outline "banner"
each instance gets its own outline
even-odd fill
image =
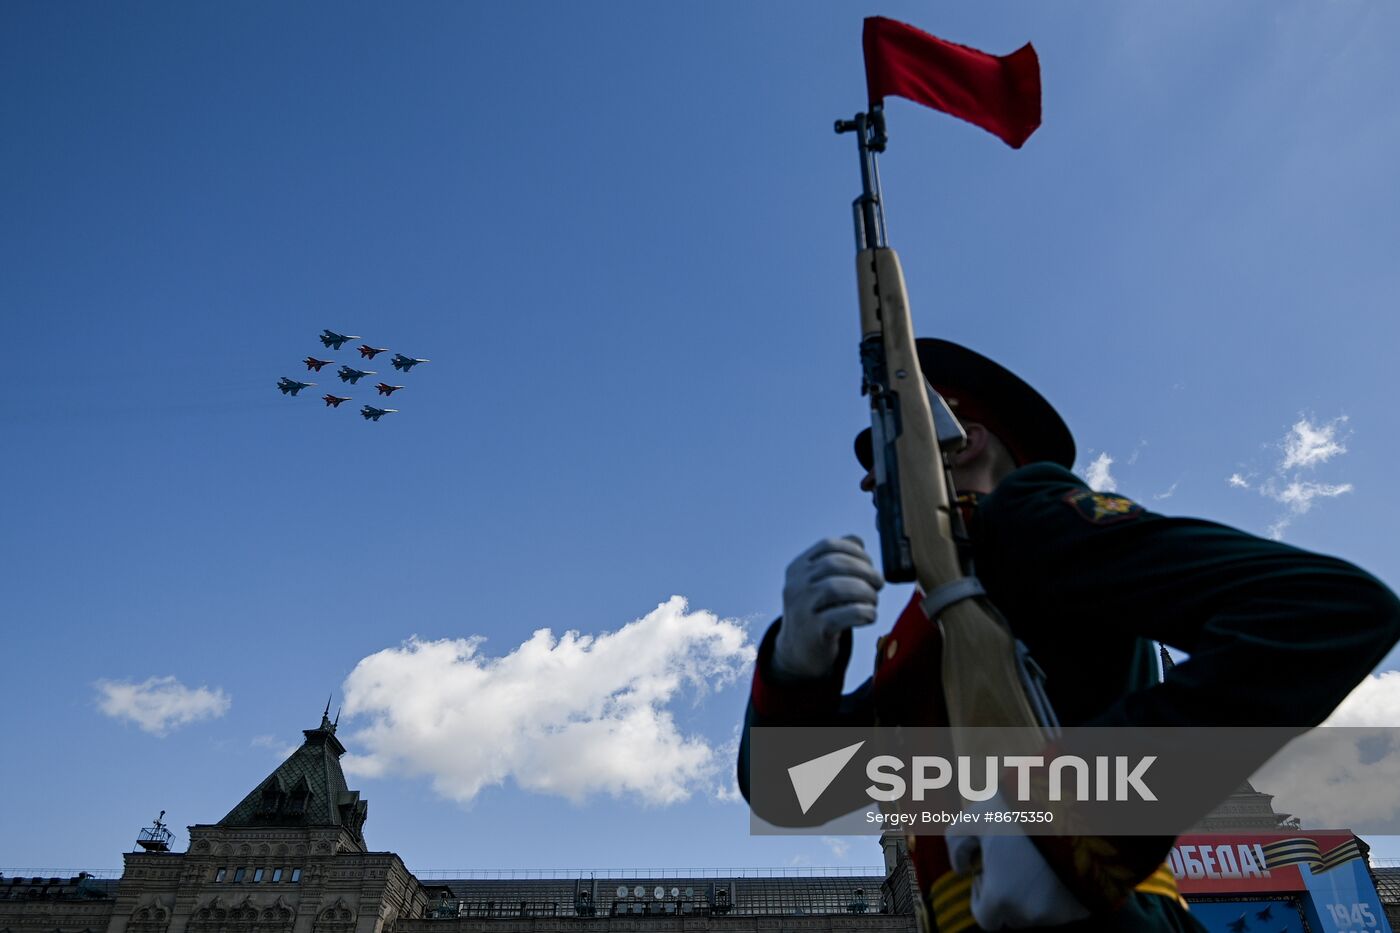
[[[1299,866],[1309,867],[1308,875],[1322,875],[1352,860],[1364,866],[1360,844],[1352,832],[1323,830],[1285,834],[1209,835],[1182,835],[1169,855],[1169,864],[1183,895],[1260,893],[1309,890],[1308,880]]]

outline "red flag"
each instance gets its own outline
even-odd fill
[[[1041,92],[1038,57],[1029,43],[1007,56],[996,56],[938,38],[906,24],[882,17],[868,17],[864,23],[863,44],[870,106],[879,105],[887,95],[899,96],[958,117],[993,133],[1014,148],[1019,148],[1041,123]]]

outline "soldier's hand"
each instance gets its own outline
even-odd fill
[[[773,664],[777,674],[792,678],[820,678],[832,673],[839,652],[842,633],[853,627],[874,623],[877,613],[878,590],[884,586],[884,580],[866,552],[860,537],[851,536],[823,539],[792,561],[787,568],[783,596],[783,617],[776,637]]]
[[[1040,928],[1060,925],[1088,917],[1090,913],[1055,873],[1030,838],[1020,834],[1000,835],[979,835],[966,829],[969,824],[961,824],[949,830],[945,838],[952,867],[960,874],[975,874],[971,892],[971,912],[979,927],[985,930]],[[994,798],[993,808],[1005,806]]]

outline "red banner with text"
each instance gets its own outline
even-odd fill
[[[1305,891],[1307,887],[1299,865],[1307,865],[1312,873],[1317,874],[1363,856],[1361,844],[1353,832],[1341,830],[1301,831],[1285,834],[1198,834],[1179,837],[1169,856],[1169,864],[1183,896]]]

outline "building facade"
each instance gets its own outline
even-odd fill
[[[339,760],[346,751],[325,713],[318,728],[305,730],[303,744],[217,823],[190,826],[187,852],[169,852],[170,834],[159,820],[137,840],[143,850],[126,854],[120,879],[0,877],[0,933],[474,933],[489,926],[496,933],[564,930],[751,933],[915,933],[905,865],[884,876],[816,875],[801,877],[714,877],[632,876],[489,879],[470,878],[420,881],[395,853],[370,851],[363,835],[369,804],[347,785]]]
[[[886,837],[884,872],[860,875],[821,872],[691,876],[600,873],[433,879],[415,878],[396,853],[370,851],[363,835],[369,804],[345,782],[335,724],[324,713],[317,728],[305,730],[303,744],[216,823],[190,826],[187,852],[170,852],[170,833],[159,820],[137,840],[141,850],[126,854],[120,879],[0,877],[0,933],[917,933],[911,875],[903,840]],[[1169,863],[1195,913],[1213,932],[1388,933],[1400,910],[1400,868],[1371,870],[1364,843],[1347,831],[1301,831],[1296,820],[1274,813],[1270,797],[1246,785],[1175,846]]]

